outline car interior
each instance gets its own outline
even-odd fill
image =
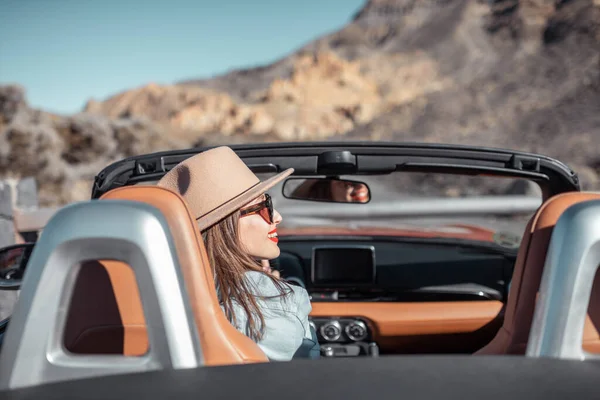
[[[305,287],[310,295],[313,309],[310,316],[311,326],[321,347],[320,358],[341,357],[375,357],[394,354],[427,354],[524,355],[547,251],[553,228],[561,214],[572,205],[600,198],[600,194],[563,189],[542,184],[543,202],[527,223],[519,245],[504,246],[494,242],[439,236],[397,235],[384,230],[375,231],[367,229],[287,228],[280,232],[281,256],[272,264],[288,282]],[[100,202],[119,200],[133,201],[156,207],[165,219],[173,238],[174,254],[178,261],[192,307],[194,324],[206,366],[267,362],[267,358],[256,344],[232,327],[220,309],[214,285],[213,271],[207,260],[205,247],[188,208],[180,196],[163,188],[148,184],[147,178],[101,191],[97,197]],[[142,305],[139,281],[131,267],[120,260],[98,258],[85,261],[78,267],[64,324],[63,346],[69,353],[81,355],[120,355],[140,357],[148,353],[150,344],[147,322],[147,312]],[[591,353],[600,353],[600,283],[595,282],[583,336],[584,349]],[[42,233],[39,241],[47,240]],[[298,358],[308,357],[299,353]]]
[[[545,259],[545,255],[554,225],[561,214],[572,204],[600,198],[596,193],[566,193],[552,198],[542,206],[529,222],[518,254],[506,303],[499,299],[461,299],[450,295],[447,301],[438,296],[426,301],[420,294],[413,299],[365,297],[359,293],[354,297],[331,299],[330,294],[318,299],[320,291],[311,291],[313,306],[311,318],[317,329],[321,346],[335,346],[334,356],[366,356],[397,353],[401,351],[413,353],[472,353],[480,355],[524,354]],[[92,261],[78,273],[65,333],[65,346],[70,352],[86,354],[121,354],[137,356],[147,353],[148,345],[143,312],[134,275],[125,264],[113,261]],[[220,311],[204,247],[193,227],[186,207],[174,207],[174,202],[183,202],[177,195],[159,187],[135,186],[109,191],[102,199],[124,199],[148,203],[160,209],[167,218],[175,236],[177,249],[191,296],[203,299],[193,302],[206,307],[198,310],[196,318],[208,365],[243,363],[265,361],[257,346],[246,337],[231,327]],[[592,300],[598,296],[598,284],[595,283],[583,337],[584,350],[599,353],[600,343],[598,305]],[[312,246],[312,242],[306,241],[295,246]],[[297,269],[285,268],[290,274]],[[283,245],[284,250],[293,248]],[[202,264],[202,269],[193,268]]]

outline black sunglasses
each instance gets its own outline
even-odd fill
[[[267,223],[272,224],[274,219],[273,214],[274,214],[272,200],[269,194],[265,193],[265,200],[262,202],[248,207],[240,210],[240,216],[242,217],[258,213]]]

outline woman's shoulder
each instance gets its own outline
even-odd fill
[[[245,277],[250,286],[250,291],[254,294],[261,297],[266,301],[270,303],[280,303],[293,305],[296,310],[300,312],[309,313],[311,310],[310,300],[307,291],[303,288],[295,285],[291,285],[284,282],[284,288],[286,295],[281,297],[281,292],[273,280],[264,273],[256,271],[246,271]],[[264,298],[273,297],[270,299],[264,299]]]

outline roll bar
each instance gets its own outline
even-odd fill
[[[150,370],[194,368],[203,364],[202,352],[195,323],[172,238],[166,220],[159,210],[144,203],[122,200],[76,202],[59,210],[50,220],[33,251],[24,278],[20,296],[7,330],[0,356],[0,390],[12,389],[65,380]],[[148,332],[149,351],[139,358],[119,355],[76,355],[66,350],[63,344],[63,335],[71,297],[80,265],[86,260],[121,260],[133,269],[139,290]]]
[[[600,264],[600,200],[591,200],[570,206],[559,218],[555,226],[550,242],[526,352],[527,357],[549,357],[563,359],[599,359],[600,356],[588,353],[583,350],[582,341],[584,326],[595,276]]]

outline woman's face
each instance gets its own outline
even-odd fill
[[[332,200],[340,202],[357,203],[366,203],[369,199],[368,189],[365,184],[360,183],[356,183],[341,181],[331,180],[331,186]]]
[[[243,247],[249,255],[258,259],[273,259],[278,257],[280,253],[276,228],[278,224],[282,221],[281,215],[275,210],[273,210],[273,222],[270,224],[258,213],[249,214],[240,218],[238,227],[239,239]],[[265,196],[262,195],[242,208],[244,209],[265,201]]]

